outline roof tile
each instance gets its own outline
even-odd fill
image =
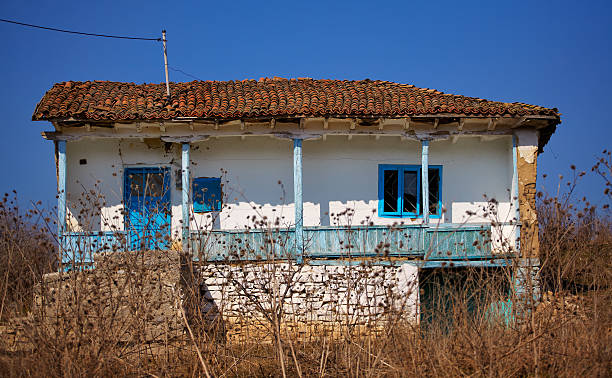
[[[45,94],[35,110],[32,120],[49,120],[71,118],[85,120],[143,120],[170,119],[180,116],[203,118],[232,118],[318,116],[393,117],[400,117],[420,115],[452,114],[473,116],[540,115],[559,117],[558,110],[521,103],[505,103],[464,96],[445,94],[434,89],[418,88],[412,85],[381,81],[314,80],[309,78],[289,79],[275,77],[256,80],[230,81],[196,81],[184,83],[170,83],[171,96],[167,99],[165,84],[140,84],[104,81],[66,82],[56,84]]]

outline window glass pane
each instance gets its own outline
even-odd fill
[[[384,212],[397,212],[398,189],[399,184],[398,177],[398,170],[385,170],[383,174],[384,178],[384,201],[383,208]]]
[[[136,199],[142,197],[144,193],[144,183],[145,173],[130,173],[128,176],[130,187],[129,197]]]
[[[220,211],[222,204],[222,197],[221,178],[211,178],[203,177],[193,179],[192,189],[193,193],[194,212],[199,213],[211,211]]]
[[[438,204],[440,199],[440,169],[429,169],[429,210],[430,214],[440,215],[439,214]]]
[[[404,182],[403,205],[403,211],[406,212],[416,213],[417,209],[418,177],[416,171],[409,171],[407,169],[404,173]]]
[[[163,181],[164,177],[163,173],[148,173],[145,177],[146,180],[145,185],[145,195],[151,197],[163,197]]]

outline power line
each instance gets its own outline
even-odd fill
[[[120,39],[135,40],[154,41],[161,42],[163,38],[151,38],[128,36],[123,36],[102,34],[81,32],[70,30],[61,29],[36,25],[5,19],[0,19],[0,22],[2,22],[35,28],[66,33],[89,36]],[[203,80],[196,76],[177,68],[170,66],[167,67],[173,71],[176,71],[196,80],[202,81]]]
[[[143,37],[123,36],[112,35],[80,32],[69,30],[55,28],[36,25],[19,22],[11,20],[4,19],[0,19],[1,22],[9,23],[23,26],[41,29],[60,32],[80,35],[110,38],[121,39],[135,40],[156,41],[160,42],[163,39],[159,38],[147,38]]]
[[[187,76],[200,81],[204,81],[198,77],[188,73],[180,69],[170,66],[168,66],[169,69],[176,72],[179,72]]]

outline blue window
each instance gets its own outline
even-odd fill
[[[388,217],[410,217],[415,218],[423,215],[422,200],[421,165],[379,165],[379,206],[378,210],[379,216]],[[429,166],[429,213],[432,217],[441,216],[441,198],[442,166]]]
[[[195,213],[201,213],[215,211],[221,211],[222,203],[222,193],[221,178],[209,177],[201,177],[199,178],[194,178],[192,183],[193,197],[193,205]]]

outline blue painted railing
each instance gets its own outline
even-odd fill
[[[467,225],[446,224],[434,227],[414,226],[362,226],[346,227],[342,226],[304,227],[304,257],[314,259],[338,259],[354,257],[400,257],[424,259],[433,261],[446,260],[484,259],[492,258],[490,242],[490,225],[485,224]],[[254,230],[218,230],[202,232],[191,232],[191,248],[195,259],[207,261],[243,260],[257,260],[298,258],[295,251],[295,233],[293,229],[256,229]],[[64,264],[72,266],[73,262],[88,264],[93,262],[93,253],[134,249],[126,231],[114,232],[75,232],[65,233],[61,239]]]
[[[313,258],[386,257],[401,257],[424,258],[431,260],[443,260],[482,259],[492,257],[489,231],[491,225],[442,225],[435,227],[409,226],[391,227],[387,226],[321,227],[304,227],[304,257]],[[204,232],[200,233],[192,232],[191,245],[194,257],[209,261],[238,260],[264,260],[274,258],[279,259],[295,257],[294,230],[271,229],[269,230],[231,230]]]
[[[491,245],[490,226],[480,225],[463,225],[459,227],[451,225],[438,226],[440,227],[429,228],[425,231],[424,258],[428,260],[460,260],[478,258],[486,258],[491,257]]]
[[[127,233],[123,231],[101,231],[99,232],[72,232],[64,233],[60,238],[62,257],[62,263],[67,266],[78,265],[82,264],[87,265],[93,263],[93,254],[101,252],[120,251],[128,249]]]

